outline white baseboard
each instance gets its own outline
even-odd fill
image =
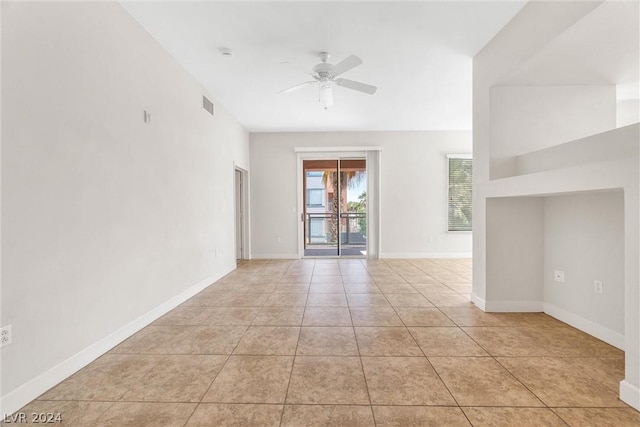
[[[543,312],[543,303],[540,301],[485,301],[485,312],[503,312],[507,313],[512,312],[535,312]]]
[[[590,320],[584,318],[578,315],[565,310],[549,303],[544,303],[544,312],[557,319],[587,333],[607,343],[624,351],[625,339],[623,334],[614,331]]]
[[[428,258],[433,258],[437,259],[446,258],[472,258],[472,252],[455,252],[415,253],[397,253],[381,253],[380,258],[383,259],[387,258],[390,259],[407,258],[405,259]]]
[[[250,259],[289,259],[294,260],[299,258],[298,254],[252,254]]]
[[[471,301],[480,309],[486,312],[543,312],[543,304],[539,301],[488,301],[479,297],[476,293],[471,293]]]
[[[93,344],[43,373],[4,395],[0,399],[0,414],[11,414],[23,407],[54,386],[86,366],[105,353],[166,313],[198,293],[234,269],[236,265],[225,268],[222,274],[216,275],[203,280],[175,296]]]
[[[426,259],[430,258],[434,259],[455,258],[471,258],[473,253],[467,252],[462,253],[458,252],[437,252],[435,253],[381,253],[380,259],[421,259]],[[251,254],[251,259],[299,259],[298,254]]]
[[[472,302],[480,309],[484,311],[486,311],[485,306],[486,308],[486,300],[483,299],[479,297],[476,293],[472,293],[471,296],[471,302]]]
[[[625,380],[620,381],[620,390],[619,388],[620,399],[632,407],[639,411],[640,411],[640,389],[631,384]]]

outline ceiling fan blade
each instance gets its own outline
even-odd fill
[[[333,76],[337,76],[361,64],[362,64],[362,60],[358,57],[354,55],[351,55],[339,63],[333,66],[332,70]]]
[[[335,83],[340,86],[372,95],[376,92],[377,88],[378,87],[367,84],[343,78],[335,79]]]
[[[317,82],[317,80],[313,80],[315,81],[308,81],[294,86],[280,91],[276,93],[290,93],[300,89],[309,85]]]

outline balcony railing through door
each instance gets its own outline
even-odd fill
[[[323,213],[310,213],[306,214],[305,223],[305,235],[307,236],[305,244],[305,256],[316,256],[337,255],[337,249],[338,243],[327,230],[331,228],[329,224],[336,221],[336,215],[329,212]],[[366,222],[366,213],[340,213],[340,228],[339,243],[340,255],[347,256],[362,256],[366,254],[366,236],[365,231],[361,225]]]

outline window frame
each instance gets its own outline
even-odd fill
[[[309,208],[323,208],[326,206],[325,201],[326,193],[326,189],[322,188],[307,188],[307,202],[306,207]],[[311,193],[312,191],[321,193],[321,203],[319,204],[312,204],[311,201]]]

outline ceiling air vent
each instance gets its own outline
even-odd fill
[[[203,94],[203,108],[213,116],[214,114],[214,106],[212,102],[205,96]]]

